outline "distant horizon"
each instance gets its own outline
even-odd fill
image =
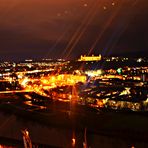
[[[65,61],[70,60],[75,60],[79,59],[81,55],[78,56],[74,58],[68,59],[60,58],[44,57],[28,57],[30,56],[23,58],[15,59],[15,57],[11,59],[3,58],[5,59],[0,58],[0,62],[19,62],[27,60],[41,60],[45,59],[54,60],[60,60],[58,59],[67,60]],[[147,52],[143,53],[145,52],[140,53],[142,52],[135,52],[137,53],[133,52],[129,52],[131,53],[118,54],[102,55],[101,53],[96,54],[94,53],[93,53],[90,55],[89,56],[95,55],[93,56],[99,56],[99,54],[101,54],[102,57],[121,57],[136,58],[140,58],[140,57],[144,58],[148,58],[148,54]],[[82,54],[83,57],[85,54]],[[87,54],[86,55],[87,57]]]

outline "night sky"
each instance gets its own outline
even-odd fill
[[[76,58],[83,54],[89,55],[94,54],[102,54],[107,56],[112,55],[126,55],[130,56],[141,55],[148,55],[148,0],[0,0],[0,60],[21,60],[27,58],[64,58],[68,59],[72,58]]]

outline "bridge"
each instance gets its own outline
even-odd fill
[[[17,93],[22,93],[29,92],[33,92],[33,90],[11,90],[9,91],[0,91],[0,94],[4,94]]]

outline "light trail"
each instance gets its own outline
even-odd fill
[[[16,74],[29,74],[43,72],[49,72],[54,70],[52,69],[43,69],[39,70],[34,70],[23,72],[16,72]]]
[[[89,55],[92,53],[92,49],[93,51],[95,47],[104,34],[105,32],[111,24],[112,23],[114,19],[117,15],[119,12],[121,8],[122,4],[117,8],[119,9],[115,9],[117,10],[112,14],[114,15],[111,15],[111,16],[106,23],[103,28],[100,34],[98,35],[96,40],[95,41],[92,45],[88,54]]]
[[[77,40],[78,36],[80,39],[80,34],[82,34],[82,32],[85,32],[80,30],[84,30],[84,27],[86,31],[87,26],[86,25],[89,21],[90,17],[91,19],[92,13],[95,11],[93,10],[97,8],[94,8],[97,6],[96,3],[92,2],[93,5],[90,10],[87,14],[85,18],[83,20],[81,24],[74,34],[73,35],[66,48],[64,52],[64,55],[66,51],[67,53],[67,50],[71,47],[69,46],[73,46],[77,41],[74,40]],[[66,57],[68,57],[72,50],[71,48]]]
[[[121,18],[121,21],[119,21],[120,23],[117,27],[118,28],[114,28],[116,29],[112,34],[111,38],[109,38],[108,44],[113,46],[111,48],[115,47],[114,46],[117,42],[119,38],[123,33],[127,27],[130,19],[130,15],[125,18]],[[123,0],[118,7],[116,10],[115,8],[116,12],[115,10],[112,16],[111,16],[104,26],[102,31],[101,32],[98,36],[94,43],[92,45],[88,54],[89,55],[93,54],[92,53],[92,52],[96,46],[99,41],[102,37],[107,29],[111,26],[111,24],[117,16],[119,13],[124,3]],[[108,53],[111,51],[107,51],[112,49],[108,48],[110,49],[107,48],[109,47],[106,47],[104,51],[104,54],[106,54],[106,51]],[[138,1],[135,1],[132,6],[132,7],[136,7],[134,6],[136,5]],[[131,11],[131,7],[130,10],[128,11]],[[121,23],[122,22],[122,25]]]
[[[83,27],[81,31],[77,37],[75,41],[71,47],[68,53],[67,58],[69,56],[72,51],[79,41],[84,33],[87,29],[87,28],[94,18],[96,14],[98,9],[97,10],[98,5],[96,4],[95,3],[94,11],[92,11],[92,13],[87,17],[89,18],[86,23],[85,26],[86,27]]]
[[[12,91],[0,91],[0,94],[5,94],[16,93],[20,93],[29,92],[33,92],[33,90],[14,90]]]
[[[13,115],[10,116],[10,117],[6,119],[3,123],[1,123],[0,127],[0,131],[8,127],[11,122],[15,120],[15,116]]]
[[[55,50],[55,48],[58,44],[61,40],[62,42],[62,39],[64,39],[66,34],[67,34],[69,30],[71,27],[66,27],[66,31],[63,33],[61,35],[55,42],[55,44],[49,49],[51,50],[47,52],[45,56],[45,58],[48,58],[49,57],[49,53],[53,50]],[[61,57],[62,59],[62,56]]]

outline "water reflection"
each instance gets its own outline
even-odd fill
[[[40,124],[32,121],[27,120],[14,116],[7,114],[0,113],[0,123],[1,123],[0,127],[2,127],[3,123],[5,123],[5,128],[0,128],[0,137],[9,138],[9,139],[18,140],[18,142],[15,142],[15,147],[18,147],[18,145],[22,144],[21,146],[23,146],[23,144],[21,130],[25,128],[27,128],[30,133],[30,136],[33,143],[36,143],[36,145],[44,145],[48,147],[52,146],[59,147],[71,147],[71,141],[73,134],[73,129],[69,128],[57,127],[52,127],[54,126]],[[124,138],[116,136],[110,136],[112,135],[105,136],[103,133],[99,135],[91,132],[87,131],[86,135],[88,147],[93,148],[99,148],[97,147],[106,148],[129,148],[133,147],[138,148],[144,148],[148,147],[148,143],[146,141],[140,140],[133,140],[129,138]],[[85,129],[81,130],[76,129],[75,132],[75,146],[78,147],[83,147]],[[14,147],[14,144],[12,140],[9,144],[5,141],[5,145],[10,144],[8,145],[13,144],[12,148]],[[4,143],[0,146],[3,147]],[[2,139],[0,142],[3,143]],[[9,122],[5,122],[9,120]]]

